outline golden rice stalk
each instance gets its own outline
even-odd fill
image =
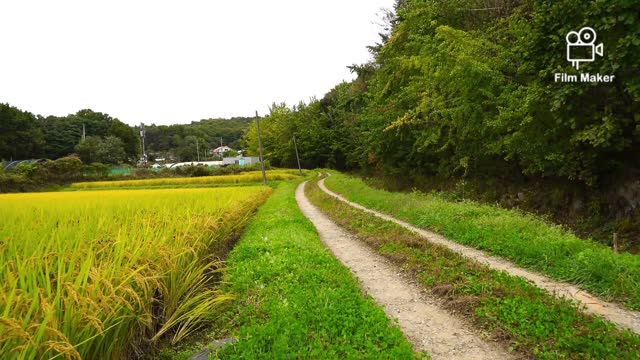
[[[34,339],[29,332],[25,331],[18,320],[10,318],[6,318],[2,317],[0,320],[0,326],[2,327],[2,331],[0,333],[0,343],[7,342],[11,340],[17,340],[20,342],[32,344],[34,343]]]
[[[75,348],[75,347],[67,342],[61,341],[45,341],[39,348],[45,348],[45,352],[53,351],[61,355],[66,359],[76,360],[82,360],[82,357]]]
[[[164,338],[178,341],[214,317],[217,305],[231,298],[217,292],[221,264],[208,261],[222,257],[227,238],[236,232],[271,192],[271,188],[260,186],[247,186],[240,188],[195,188],[127,191],[122,190],[0,195],[0,235],[3,239],[3,249],[0,253],[0,277],[2,284],[0,307],[6,310],[0,320],[0,358],[117,358],[147,340]]]

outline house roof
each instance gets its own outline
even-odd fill
[[[230,150],[234,150],[228,146],[220,146],[222,147],[218,147],[212,150],[212,151],[217,152]]]

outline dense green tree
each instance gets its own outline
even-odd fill
[[[40,122],[45,136],[45,148],[44,152],[46,157],[52,159],[56,159],[67,155],[73,153],[75,146],[82,140],[82,124],[75,121],[75,119],[71,119],[67,117],[61,117],[49,116],[45,118],[40,118]]]
[[[501,177],[520,176],[559,177],[594,186],[604,177],[614,177],[622,171],[640,168],[640,41],[640,2],[624,0],[600,1],[564,0],[553,1],[533,0],[461,0],[441,1],[403,0],[396,2],[395,11],[385,17],[386,28],[379,43],[369,48],[374,56],[371,63],[349,67],[357,76],[356,80],[338,85],[322,98],[292,108],[274,107],[264,121],[263,135],[267,158],[274,164],[291,165],[290,140],[295,132],[301,148],[301,155],[308,166],[356,167],[381,170],[388,174],[433,175],[448,177]],[[614,83],[556,83],[554,73],[579,74],[567,60],[565,34],[590,26],[597,30],[598,42],[605,43],[605,56],[581,65],[581,72],[615,75]],[[245,138],[252,151],[256,151],[256,134],[253,126]]]
[[[0,103],[0,159],[9,160],[21,160],[41,157],[43,152],[44,140],[42,129],[38,125],[36,118],[32,113],[20,110],[7,104]]]
[[[141,151],[140,146],[140,140],[139,136],[134,129],[123,123],[117,119],[114,119],[111,123],[108,133],[111,137],[112,136],[116,137],[122,141],[126,155],[128,159],[133,161],[137,158]]]
[[[83,163],[88,164],[92,163],[97,161],[99,149],[102,144],[101,138],[92,136],[88,136],[77,145],[75,147],[75,151],[81,159]]]
[[[130,162],[136,160],[140,152],[139,145],[139,138],[134,129],[123,123],[121,121],[106,114],[86,109],[64,117],[58,117],[50,116],[46,118],[40,118],[40,122],[45,134],[45,151],[46,157],[55,159],[73,153],[76,145],[82,140],[83,128],[86,136],[99,137],[115,136],[121,140],[124,145],[125,152]]]
[[[86,164],[96,163],[96,162],[115,165],[120,164],[126,160],[127,156],[124,144],[120,138],[113,136],[109,136],[102,138],[92,136],[88,136],[75,147],[75,151],[79,155],[81,160]]]
[[[97,162],[107,164],[111,164],[115,165],[120,164],[127,160],[127,155],[125,149],[125,145],[122,140],[118,137],[114,136],[106,136],[102,141],[101,145],[98,150]]]

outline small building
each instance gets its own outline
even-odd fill
[[[235,150],[227,146],[221,146],[211,150],[210,149],[210,153],[213,154],[218,155],[222,155],[226,152],[228,151],[232,151]]]
[[[176,168],[184,166],[193,165],[217,166],[221,166],[223,165],[223,161],[199,161],[201,162],[196,161],[193,161],[189,162],[182,162],[178,163],[170,164],[167,165],[168,168]]]
[[[233,164],[242,166],[255,164],[260,162],[259,157],[247,157],[241,156],[239,157],[231,157],[223,158],[223,165],[233,165]]]

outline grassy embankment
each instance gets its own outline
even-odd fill
[[[162,178],[135,180],[103,181],[73,183],[70,188],[81,189],[127,188],[146,187],[164,187],[169,186],[173,187],[180,186],[221,185],[236,184],[257,183],[262,181],[262,173],[259,171],[252,171],[234,175],[224,175],[178,178]],[[267,177],[269,181],[274,181],[291,180],[299,177],[297,170],[271,170],[267,172]]]
[[[527,357],[545,359],[568,358],[603,359],[637,359],[640,355],[640,337],[628,331],[620,331],[612,324],[595,317],[583,314],[569,301],[557,299],[520,278],[490,269],[486,266],[467,259],[441,246],[430,244],[421,237],[393,223],[356,209],[322,192],[315,182],[307,185],[307,194],[312,202],[339,224],[343,226],[384,256],[400,265],[421,284],[442,299],[443,306],[473,320],[475,325],[491,333],[494,338]],[[337,177],[337,181],[343,181],[343,177]]]
[[[412,352],[412,346],[371,299],[363,296],[357,281],[323,244],[313,226],[298,209],[294,196],[295,183],[282,182],[248,225],[245,233],[228,258],[228,291],[236,295],[236,301],[219,323],[226,325],[226,329],[219,330],[212,337],[232,336],[239,341],[215,355],[221,358],[268,359],[315,358],[331,359],[344,358],[371,358],[404,359],[421,356]],[[189,354],[164,354],[168,357],[187,358]]]
[[[219,290],[220,271],[218,259],[229,251],[233,241],[256,209],[272,191],[270,187],[253,186],[238,191],[234,188],[83,192],[65,193],[40,193],[0,195],[0,276],[2,282],[0,294],[0,359],[31,359],[66,358],[70,359],[125,358],[165,341],[175,343],[215,318],[220,304],[231,300],[232,296]]]
[[[325,181],[328,188],[361,205],[389,214],[419,227],[437,232],[453,240],[511,260],[518,265],[544,273],[556,279],[573,283],[603,298],[622,303],[631,309],[640,310],[640,257],[629,254],[616,254],[611,249],[592,241],[580,239],[559,226],[548,223],[537,217],[514,210],[507,210],[470,201],[453,202],[442,199],[435,194],[409,193],[395,193],[371,188],[361,180],[338,173],[334,174]]]

